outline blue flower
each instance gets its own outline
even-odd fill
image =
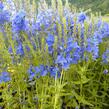
[[[25,15],[26,15],[24,11],[20,11],[15,17],[12,21],[12,26],[13,32],[17,32],[18,33],[22,31],[26,31],[28,29],[26,20],[25,19]]]
[[[57,77],[55,76],[60,77],[60,73],[59,68],[55,66],[51,66],[49,69],[50,75],[52,77]]]
[[[86,14],[82,12],[81,12],[78,17],[78,21],[80,22],[84,22],[86,18]]]
[[[21,42],[19,42],[17,47],[16,48],[16,54],[21,56],[24,55],[24,51],[23,46]]]
[[[99,54],[99,46],[98,48],[99,43],[98,39],[94,36],[95,37],[91,37],[87,39],[87,43],[86,50],[87,52],[91,53],[94,60],[97,58],[98,58]]]
[[[47,45],[49,46],[53,46],[54,42],[54,36],[52,34],[48,34],[48,36],[46,40]]]
[[[79,109],[78,105],[77,107],[76,105],[75,109]]]
[[[81,58],[84,59],[85,46],[84,33],[84,24],[81,24],[81,33],[80,34],[81,42],[80,46],[81,44]]]
[[[41,71],[40,67],[36,66],[37,67],[34,67],[35,74],[40,73],[38,72],[42,72]]]
[[[41,26],[40,22],[36,22],[38,23],[33,23],[32,25],[32,29],[33,35],[34,33],[35,35],[36,31],[41,31]]]
[[[0,4],[0,10],[1,8],[0,13],[0,25],[4,25],[5,23],[10,21],[10,15],[8,11],[7,10],[3,10],[3,6]]]
[[[41,69],[40,74],[42,76],[46,76],[48,72],[47,70],[48,68],[47,67],[49,66],[40,65],[40,71]]]
[[[76,48],[72,54],[72,64],[77,64],[81,57],[81,53],[80,55],[81,51],[81,48],[79,47],[77,48]]]
[[[35,49],[36,51],[37,47],[34,41],[31,41],[34,51]]]
[[[103,72],[105,74],[107,74],[109,72],[106,68]]]
[[[36,67],[31,65],[28,71],[29,77],[30,82],[32,80],[33,80],[34,77],[40,78],[38,77],[42,76],[46,76],[48,72],[48,66],[40,65],[41,66],[36,66]]]
[[[56,17],[52,14],[55,13],[51,10],[47,10],[43,11],[40,11],[37,16],[36,21],[33,22],[32,27],[33,30],[32,30],[35,35],[37,31],[38,34],[38,31],[44,30],[42,31],[47,31],[47,30],[51,25],[52,27],[53,21],[53,16]]]
[[[73,48],[75,49],[79,48],[78,43],[77,42],[73,42]]]
[[[67,45],[66,52],[71,52],[72,51],[74,47],[73,42],[73,38],[71,36],[69,39],[68,37]]]
[[[4,6],[2,2],[0,0],[0,10],[3,10]]]
[[[68,58],[67,60],[62,54],[58,55],[56,60],[55,61],[56,65],[57,63],[60,68],[61,70],[61,68],[65,70],[67,70],[69,67],[70,63],[68,62]]]
[[[33,70],[33,66],[31,65],[28,71],[29,77],[29,81],[32,81],[35,76],[35,72]]]
[[[71,52],[75,49],[79,47],[77,42],[74,42],[73,40],[73,43],[71,37],[70,39],[67,43],[66,53],[67,52]]]
[[[55,63],[58,64],[65,65],[63,64],[68,62],[67,61],[63,55],[61,54],[59,55],[58,55],[56,60]]]
[[[30,48],[27,44],[25,47],[27,52],[30,52]]]
[[[62,54],[65,50],[64,46],[59,44],[57,46],[57,53],[58,55]]]
[[[13,54],[13,51],[11,46],[9,46],[8,51],[10,54]]]
[[[72,58],[70,54],[71,53],[66,53],[66,59],[68,63],[71,63],[72,62]]]
[[[109,24],[105,22],[100,30],[101,32],[102,37],[104,38],[105,37],[109,37]]]
[[[109,50],[108,49],[103,53],[102,57],[103,63],[108,64],[109,62]]]
[[[99,29],[102,25],[102,21],[103,20],[99,19],[96,25],[97,25],[97,29]]]
[[[2,83],[2,77],[0,75],[0,83]]]
[[[30,81],[34,80],[32,79],[36,77],[38,78],[40,76],[39,73],[41,72],[41,68],[37,66],[35,67],[31,65],[28,71],[29,77],[29,81]]]
[[[50,54],[53,54],[54,51],[53,46],[50,46],[49,45],[48,50]]]
[[[92,55],[93,59],[96,60],[99,56],[99,47],[97,46],[96,45],[94,50],[93,48]]]
[[[0,83],[3,82],[7,82],[11,80],[10,76],[8,72],[2,72],[0,76]]]
[[[69,69],[70,63],[66,62],[68,63],[64,63],[62,66],[63,69],[65,70]]]
[[[94,36],[98,41],[98,43],[102,43],[103,39],[102,41],[103,37],[102,34],[101,34],[97,32],[96,33],[95,31]]]
[[[54,34],[57,35],[58,35],[57,29],[57,25],[55,24],[54,23],[53,30]]]

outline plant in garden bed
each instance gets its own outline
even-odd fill
[[[17,109],[62,109],[70,108],[74,109],[76,108],[99,109],[109,107],[108,92],[109,94],[109,85],[108,76],[109,66],[108,68],[109,60],[108,40],[109,34],[109,24],[105,22],[102,22],[102,20],[94,21],[83,12],[79,13],[74,13],[70,12],[70,8],[67,0],[66,0],[66,4],[64,7],[61,0],[59,0],[56,5],[52,0],[52,7],[47,7],[46,3],[39,5],[37,16],[33,17],[26,16],[28,10],[24,9],[18,11],[20,12],[5,14],[6,8],[3,7],[3,3],[0,1],[0,13],[3,17],[0,17],[0,39],[1,43],[0,50],[0,90],[1,94],[0,96],[1,100],[0,105],[2,108]],[[39,9],[42,8],[42,10]],[[10,18],[10,20],[7,19]]]

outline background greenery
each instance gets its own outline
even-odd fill
[[[94,13],[99,12],[101,12],[102,15],[106,15],[109,14],[109,0],[68,0],[69,2],[70,3],[76,7],[79,8],[83,8],[81,9],[85,10],[92,9],[90,10]],[[49,2],[51,1],[49,0],[45,0]],[[63,0],[64,3],[66,0]]]
[[[87,9],[91,8],[92,12],[97,12],[95,11],[100,12],[101,10],[102,15],[109,14],[109,0],[70,0],[68,1],[76,6],[76,7],[81,8]]]

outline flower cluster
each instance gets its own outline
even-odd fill
[[[22,31],[27,31],[27,23],[25,19],[25,12],[24,11],[20,11],[15,17],[12,21],[12,26],[13,32],[17,33],[16,32],[18,33]]]
[[[83,61],[90,59],[96,60],[100,57],[99,52],[99,46],[102,42],[103,44],[103,39],[109,37],[109,24],[105,22],[102,22],[102,20],[98,20],[98,22],[94,23],[95,24],[90,23],[90,17],[88,20],[86,14],[83,12],[77,14],[69,12],[69,10],[65,9],[64,8],[63,13],[61,16],[58,11],[59,10],[54,10],[50,8],[43,11],[44,10],[40,10],[38,14],[35,19],[34,17],[32,20],[26,17],[26,12],[22,10],[18,12],[13,16],[11,16],[11,19],[12,18],[10,22],[12,29],[13,36],[15,38],[14,42],[15,46],[14,47],[17,55],[21,57],[26,55],[27,52],[32,53],[30,52],[38,54],[35,52],[41,51],[42,53],[43,49],[42,51],[43,47],[45,52],[49,54],[46,55],[51,58],[52,56],[52,61],[48,62],[49,58],[47,61],[46,66],[45,64],[40,65],[36,67],[31,65],[28,71],[28,72],[30,76],[30,80],[32,80],[35,76],[36,74],[39,78],[39,75],[42,76],[49,74],[54,77],[57,75],[59,76],[59,75],[62,70],[66,70],[69,69],[72,64],[77,64]],[[3,4],[0,1],[0,25],[2,25],[6,22],[9,22],[10,17],[7,11],[4,8]],[[109,62],[109,58],[108,53],[109,55],[109,50],[108,50],[103,54],[102,58],[104,63],[108,63]],[[9,47],[9,53],[12,54],[13,52],[12,48],[10,43]],[[25,34],[22,33],[26,33],[27,37],[23,37]],[[33,48],[34,51],[30,50]]]
[[[0,26],[5,24],[5,23],[10,21],[10,15],[8,11],[4,9],[4,6],[0,0]]]
[[[52,77],[59,77],[60,75],[59,69],[57,67],[51,66],[43,66],[45,65],[35,66],[31,65],[28,71],[29,77],[29,81],[33,80],[35,77],[40,78],[38,77],[43,76],[50,75]]]

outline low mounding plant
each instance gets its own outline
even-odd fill
[[[101,18],[91,17],[87,16],[85,12],[72,12],[69,4],[67,0],[64,6],[61,0],[52,0],[49,7],[44,0],[37,5],[34,0],[31,2],[24,0],[24,4],[23,2],[18,5],[17,1],[12,1],[0,2],[0,108],[3,109],[109,109],[109,73],[108,75],[109,68],[109,25],[107,22],[103,22]]]

